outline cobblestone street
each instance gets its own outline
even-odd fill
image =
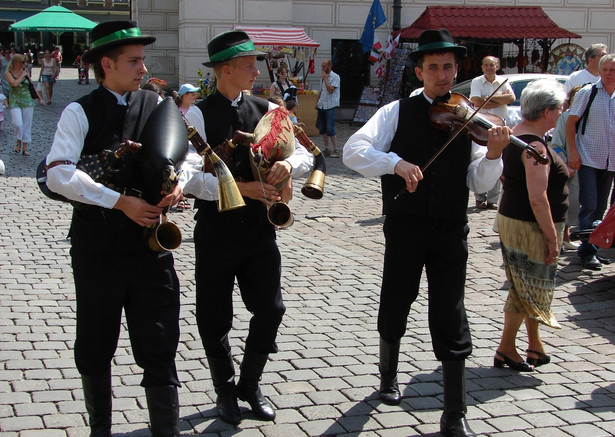
[[[230,437],[377,436],[381,437],[438,436],[442,402],[441,366],[433,354],[427,322],[427,306],[425,286],[411,312],[401,348],[399,383],[405,397],[399,407],[387,406],[378,401],[378,336],[376,322],[384,246],[379,179],[364,178],[343,166],[341,159],[328,158],[325,196],[320,200],[306,199],[299,191],[306,177],[296,180],[291,208],[296,220],[291,228],[277,232],[283,263],[283,292],[287,311],[278,334],[279,353],[271,355],[260,386],[277,409],[275,423],[256,420],[245,403],[240,402],[245,418],[237,429],[216,417],[215,396],[195,319],[194,245],[192,236],[194,210],[172,213],[171,218],[182,230],[183,242],[174,257],[182,288],[181,337],[176,361],[182,384],[179,392],[182,436]],[[0,156],[7,170],[0,178],[0,350],[0,437],[85,437],[89,436],[80,378],[73,361],[75,299],[67,236],[72,207],[45,198],[37,187],[34,171],[49,149],[61,111],[69,102],[94,89],[95,85],[77,85],[76,70],[64,67],[50,106],[36,106],[30,158],[13,152],[15,140],[8,110],[0,134]],[[475,348],[467,363],[468,418],[473,430],[482,435],[504,437],[615,436],[615,264],[607,265],[599,272],[582,269],[574,251],[562,253],[553,308],[562,329],[540,328],[551,363],[527,374],[492,367],[494,353],[500,339],[507,290],[498,239],[492,228],[496,211],[475,209],[471,194],[469,250],[466,303]],[[113,366],[113,436],[150,436],[140,368],[134,362],[124,326]],[[250,316],[236,291],[234,298],[236,315],[231,338],[237,370]],[[338,142],[341,147],[358,126],[338,122]],[[518,338],[519,352],[527,349],[523,329]],[[607,250],[602,255],[615,258],[615,251]],[[312,137],[317,146],[322,146],[322,138]]]

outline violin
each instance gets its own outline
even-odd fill
[[[429,115],[430,121],[434,127],[444,130],[457,130],[462,129],[472,140],[481,145],[486,146],[488,139],[488,129],[498,126],[504,126],[504,120],[500,117],[486,113],[477,113],[470,100],[463,95],[458,93],[451,93],[451,98],[447,101],[439,101],[433,104],[429,110]],[[548,158],[540,153],[534,148],[515,136],[510,136],[511,143],[526,150],[527,154],[536,160],[540,164],[545,165],[549,163]],[[471,122],[466,123],[469,118]]]

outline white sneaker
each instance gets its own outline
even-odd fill
[[[341,156],[337,149],[334,149],[331,154],[330,157],[333,158],[339,158]]]
[[[577,243],[570,241],[563,241],[563,247],[568,250],[576,250],[578,249],[580,245]]]

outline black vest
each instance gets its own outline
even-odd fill
[[[144,91],[130,92],[127,106],[118,105],[116,97],[102,86],[77,101],[82,107],[88,120],[89,128],[84,141],[83,154],[94,154],[106,149],[115,150],[123,139],[138,140],[148,116],[157,105],[158,97],[155,93]],[[70,233],[72,245],[97,252],[136,252],[148,250],[144,234],[145,229],[128,218],[121,211],[94,206],[74,209]],[[120,187],[141,189],[143,185],[138,176],[133,158],[127,154],[125,161],[125,169],[110,181]]]
[[[206,142],[213,148],[231,138],[235,130],[240,130],[251,134],[260,120],[269,108],[269,102],[261,98],[244,94],[236,107],[231,105],[232,102],[220,93],[216,92],[196,106],[202,111],[205,124]],[[245,146],[239,146],[233,151],[232,162],[228,165],[229,169],[234,177],[249,181],[254,180],[249,159],[249,148]],[[224,214],[256,215],[261,216],[266,213],[266,207],[260,202],[252,199],[244,198],[247,206],[233,211],[229,211]],[[197,199],[195,206],[212,212],[217,211],[215,202],[205,201]]]
[[[158,101],[158,96],[154,93],[142,91],[131,92],[127,98],[127,106],[117,105],[117,98],[100,84],[99,88],[77,100],[82,107],[88,120],[89,128],[84,143],[82,154],[88,155],[98,153],[104,149],[116,150],[124,139],[139,141],[142,130],[149,115],[156,106]],[[115,186],[142,189],[142,183],[137,176],[133,157],[129,154],[124,158],[125,170],[116,175],[111,181]]]
[[[460,134],[423,173],[424,179],[419,182],[416,192],[404,194],[397,199],[393,198],[405,185],[404,181],[396,174],[388,174],[381,177],[383,201],[383,214],[411,215],[437,219],[446,219],[467,222],[467,208],[469,192],[466,183],[467,170],[471,157],[471,141],[466,135]],[[428,162],[448,139],[452,133],[432,127],[428,112],[430,104],[422,94],[414,97],[401,99],[399,103],[399,119],[395,135],[392,141],[390,150],[409,162],[422,167]]]

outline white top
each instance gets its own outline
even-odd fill
[[[491,95],[504,80],[501,76],[496,75],[494,81],[490,82],[486,79],[485,74],[472,79],[471,86],[470,99],[473,97],[485,97]],[[481,112],[493,114],[498,116],[505,120],[507,117],[507,105],[506,104],[494,108],[481,110]],[[503,94],[508,91],[514,95],[514,93],[510,83],[506,83],[498,92],[496,95]]]
[[[565,87],[567,92],[576,86],[582,86],[588,83],[595,83],[600,79],[600,75],[596,76],[591,73],[586,69],[582,70],[573,72],[569,77],[568,81],[566,82]]]

